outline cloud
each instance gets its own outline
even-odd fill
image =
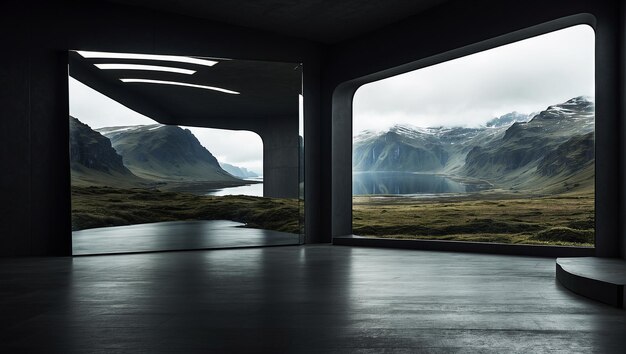
[[[405,123],[421,126],[478,126],[490,119],[514,111],[529,113],[540,111],[551,105],[582,95],[594,96],[594,31],[589,25],[579,25],[424,68],[362,86],[354,96],[354,133],[367,129],[384,129],[394,124]]]
[[[70,115],[89,125],[93,129],[104,127],[117,126],[154,124],[157,123],[152,119],[130,109],[116,101],[104,95],[73,78],[69,76],[69,101]]]

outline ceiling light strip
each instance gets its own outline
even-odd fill
[[[142,70],[153,71],[170,72],[191,75],[197,71],[193,70],[179,68],[162,66],[151,65],[133,64],[126,64],[108,63],[106,64],[93,64],[97,67],[104,70]]]
[[[145,79],[141,79],[126,78],[122,79],[119,79],[123,82],[128,83],[148,83],[157,84],[172,85],[189,87],[198,88],[217,91],[226,93],[231,94],[241,94],[238,92],[234,91],[217,87],[201,85],[180,82],[168,81],[157,80]]]
[[[82,51],[75,51],[84,58],[93,59],[122,59],[145,60],[167,61],[193,64],[207,66],[212,66],[218,63],[218,61],[183,56],[163,55],[144,54],[122,53],[102,52]]]

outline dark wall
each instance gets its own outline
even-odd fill
[[[26,254],[30,248],[30,219],[25,217],[30,214],[30,156],[31,152],[29,138],[30,106],[28,96],[30,85],[30,60],[24,60],[24,55],[29,49],[25,42],[12,34],[19,33],[27,34],[29,30],[29,24],[24,22],[11,21],[11,16],[23,18],[27,12],[26,7],[20,3],[13,8],[13,12],[10,17],[8,12],[0,11],[0,39],[7,50],[3,50],[0,56],[0,105],[1,109],[0,122],[0,139],[2,146],[0,153],[0,160],[2,164],[0,191],[1,198],[0,211],[0,248],[4,254]]]
[[[333,123],[337,138],[351,130],[351,123],[343,120],[351,114],[351,99],[355,89],[364,82],[410,69],[413,63],[439,54],[438,60],[446,59],[446,53],[473,45],[472,50],[485,49],[493,38],[562,17],[586,12],[594,15],[597,20],[597,173],[597,199],[598,249],[600,255],[626,254],[623,225],[620,220],[624,210],[623,165],[619,149],[622,129],[621,120],[625,113],[623,72],[625,63],[623,50],[624,12],[618,0],[499,1],[495,0],[453,1],[401,22],[364,36],[329,47],[306,41],[242,28],[103,2],[26,0],[5,3],[0,14],[0,38],[4,46],[0,58],[0,162],[3,167],[0,177],[0,190],[3,200],[0,211],[0,255],[66,255],[70,253],[71,240],[67,124],[67,49],[139,52],[167,54],[218,56],[241,59],[302,62],[305,120],[306,242],[330,242],[332,233],[342,233],[351,223],[351,209],[336,209],[349,193],[350,166],[334,157],[350,156],[351,140],[333,141]]]
[[[618,58],[624,43],[619,41],[620,28],[619,22],[620,1],[561,0],[549,1],[535,0],[515,1],[479,0],[475,1],[452,1],[409,19],[362,37],[333,46],[328,54],[328,64],[322,74],[322,164],[320,168],[323,179],[321,190],[325,193],[321,198],[323,206],[332,201],[332,210],[326,210],[322,216],[324,230],[322,236],[351,234],[351,192],[345,187],[351,184],[351,107],[354,91],[364,83],[401,73],[538,34],[542,31],[559,28],[559,21],[545,26],[549,22],[571,16],[582,22],[595,22],[596,38],[596,185],[597,254],[601,256],[619,256],[624,235],[621,220],[623,182],[621,178],[623,167],[619,146],[623,97],[620,93],[619,73],[624,61]],[[324,148],[332,140],[332,150]]]
[[[305,106],[306,124],[314,127],[319,120],[315,103],[319,101],[319,78],[318,74],[320,49],[316,43],[190,18],[97,1],[50,1],[28,0],[4,5],[0,14],[1,37],[3,48],[0,58],[0,136],[2,140],[0,185],[3,201],[0,211],[0,256],[36,255],[71,255],[70,184],[68,146],[68,133],[67,50],[72,49],[208,56],[242,59],[293,62],[302,62],[305,68],[311,68],[305,75],[304,91],[307,95]],[[314,225],[317,206],[310,206],[307,218]],[[307,193],[316,194],[315,178],[308,187]],[[309,146],[313,152],[317,140],[312,136]],[[314,228],[306,232],[314,236],[318,229]]]
[[[3,6],[1,18],[3,47],[0,66],[0,107],[1,112],[0,127],[2,146],[0,157],[2,166],[1,188],[0,192],[3,198],[0,227],[0,255],[19,255],[66,254],[70,251],[69,180],[67,113],[68,109],[66,52],[57,50],[65,45],[64,26],[55,19],[65,8],[43,2],[36,7],[26,2]]]

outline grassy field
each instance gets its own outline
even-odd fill
[[[564,194],[547,197],[527,197],[511,194],[478,193],[462,197],[443,197],[427,199],[420,199],[397,197],[372,197],[366,196],[353,198],[353,231],[355,235],[385,238],[443,240],[574,246],[594,246],[594,195],[590,192]]]
[[[365,196],[353,198],[353,233],[357,235],[386,238],[444,240],[550,245],[593,246],[594,238],[594,193],[574,193],[545,197],[501,193],[476,193],[465,196],[425,198]],[[88,187],[74,186],[72,190],[72,230],[166,221],[189,220],[231,220],[244,223],[249,227],[296,233],[300,232],[301,210],[298,200],[241,196],[202,196],[186,193],[135,188],[131,189],[92,186]]]
[[[259,228],[294,233],[299,233],[299,207],[297,199],[285,199],[242,196],[201,196],[185,193],[135,188],[129,189],[89,186],[72,186],[72,230],[79,230],[92,228],[167,221],[190,220],[230,220],[245,223],[247,227]]]

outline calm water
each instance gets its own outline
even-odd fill
[[[262,176],[258,178],[251,178],[246,180],[255,181],[259,181],[262,183],[253,183],[248,185],[212,190],[206,193],[206,195],[216,196],[235,195],[242,195],[263,197],[263,181]]]
[[[89,229],[72,232],[73,255],[155,251],[242,247],[280,245],[292,245],[300,243],[300,235],[263,229],[244,228],[242,223],[224,220],[205,220],[201,221],[174,221]]]
[[[389,194],[396,195],[430,194],[449,193],[461,193],[474,192],[487,189],[491,186],[487,184],[467,184],[458,182],[441,175],[398,172],[353,172],[353,195]]]

